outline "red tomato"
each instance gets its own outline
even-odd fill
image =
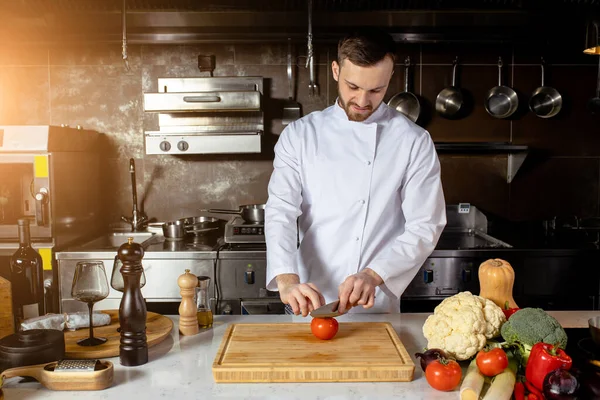
[[[439,359],[431,362],[426,369],[425,374],[427,382],[435,389],[442,391],[450,391],[456,388],[460,384],[462,377],[462,371],[460,366],[455,360]]]
[[[331,339],[335,336],[338,331],[338,321],[334,318],[314,318],[311,323],[311,330],[314,336],[320,339],[325,340]]]
[[[481,373],[486,376],[494,376],[500,373],[505,370],[508,366],[509,362],[506,354],[503,349],[499,348],[495,348],[489,351],[483,350],[479,351],[476,357],[476,363]]]

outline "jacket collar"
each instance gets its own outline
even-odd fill
[[[335,103],[332,107],[333,115],[337,118],[339,118],[349,123],[354,124],[375,124],[383,122],[385,119],[386,109],[387,111],[388,107],[383,101],[379,106],[365,121],[360,122],[354,121],[350,121],[344,109],[339,105],[339,97],[335,99]]]

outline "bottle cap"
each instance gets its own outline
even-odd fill
[[[21,218],[19,219],[18,220],[18,225],[21,226],[29,226],[30,224],[30,223],[29,219],[25,218]]]

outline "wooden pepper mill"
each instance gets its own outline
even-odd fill
[[[127,243],[123,244],[118,250],[118,257],[122,261],[123,265],[120,270],[123,277],[124,284],[123,295],[120,305],[119,311],[120,333],[120,344],[119,351],[120,363],[125,366],[135,366],[147,363],[148,359],[148,350],[146,332],[146,324],[147,314],[146,305],[141,292],[140,281],[143,271],[141,261],[144,255],[144,251],[141,245],[133,242],[133,238],[129,237]]]
[[[177,282],[180,288],[180,292],[182,299],[179,308],[179,313],[180,317],[179,324],[179,330],[182,335],[194,335],[200,332],[199,330],[196,305],[194,302],[195,289],[198,283],[197,277],[193,274],[191,274],[189,269],[186,269],[184,274],[180,275]]]

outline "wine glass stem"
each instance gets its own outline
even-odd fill
[[[93,339],[93,323],[92,312],[94,303],[93,302],[89,302],[88,304],[89,312],[89,335],[90,339]]]

